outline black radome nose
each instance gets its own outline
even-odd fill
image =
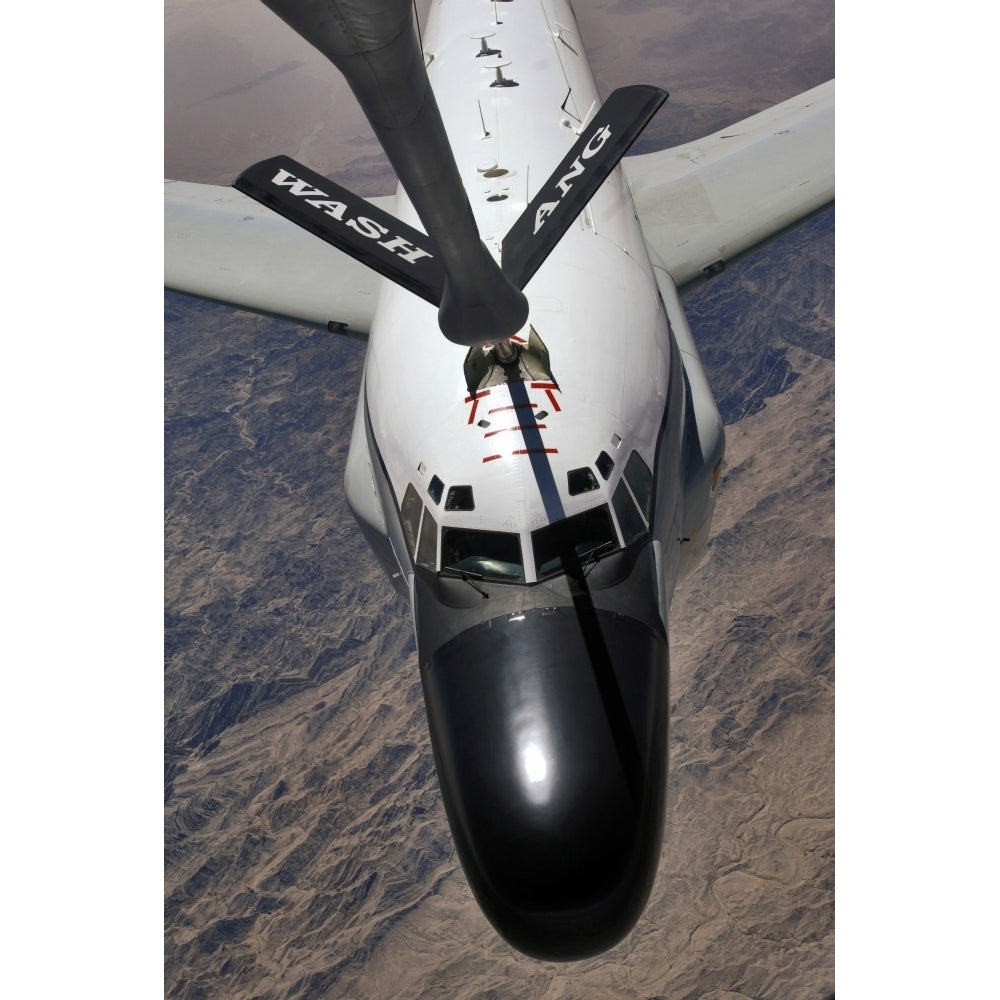
[[[647,901],[659,860],[667,766],[668,659],[666,637],[636,620],[598,610],[584,616],[572,608],[554,608],[495,619],[461,633],[430,656],[421,669],[426,706],[440,784],[456,846],[472,890],[489,921],[510,944],[531,957],[550,960],[575,960],[595,955],[619,943],[636,923]]]

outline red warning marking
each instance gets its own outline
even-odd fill
[[[490,414],[507,411],[530,408],[537,408],[538,404],[536,403],[520,403],[512,405],[494,408],[492,408],[488,411]]]
[[[521,431],[535,429],[542,430],[547,429],[546,425],[544,424],[529,425],[527,426],[517,425],[507,428],[503,428],[486,432],[483,437],[487,438],[509,431]]]
[[[468,403],[472,403],[472,405],[468,421],[470,425],[474,422],[476,412],[479,404],[479,400],[491,393],[489,389],[474,393],[476,394],[466,397],[465,402]]]
[[[502,458],[502,456],[499,454],[488,456],[483,458],[482,461],[484,464],[491,461]]]
[[[512,454],[517,455],[540,454],[554,454],[558,453],[558,448],[530,448],[515,450]]]
[[[530,384],[532,389],[544,389],[550,402],[555,411],[560,412],[561,408],[554,394],[554,390],[558,390],[558,385],[550,381],[548,382],[533,382]]]

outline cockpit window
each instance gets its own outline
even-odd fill
[[[603,505],[554,523],[532,532],[532,544],[538,580],[577,568],[582,568],[593,553],[604,555],[620,547],[608,506]]]
[[[606,451],[601,451],[595,463],[603,478],[607,481],[614,467],[614,461]]]
[[[589,491],[599,489],[599,484],[596,477],[593,472],[589,467],[583,467],[578,469],[569,470],[567,474],[568,484],[567,482],[569,496],[574,496]]]
[[[625,543],[629,544],[644,534],[646,527],[637,508],[636,504],[623,480],[619,482],[612,499],[618,521]]]
[[[433,570],[436,564],[437,550],[437,525],[429,510],[424,513],[416,559],[417,564],[426,568]]]
[[[647,465],[636,451],[632,451],[625,467],[624,477],[632,491],[644,514],[647,522],[652,520],[652,475]]]
[[[403,499],[400,512],[410,554],[414,553],[416,545],[423,505],[413,484],[408,484]]]
[[[428,486],[428,493],[437,505],[440,503],[444,487],[443,483],[437,475],[433,475]]]
[[[513,533],[496,532],[450,527],[443,527],[442,532],[441,566],[444,571],[448,569],[478,574],[485,579],[524,582],[523,560],[519,536]]]
[[[445,507],[445,511],[470,511],[475,509],[473,490],[471,485],[451,486],[448,491]]]

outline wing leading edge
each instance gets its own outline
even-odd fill
[[[681,291],[716,273],[735,260],[831,202],[834,197],[834,80],[695,142],[667,150],[625,158],[621,163],[653,261],[668,271]],[[364,337],[369,332],[381,280],[376,272],[232,188],[167,180],[165,184],[165,287],[303,323]],[[366,200],[391,213],[395,199],[391,196]]]
[[[165,286],[174,290],[311,325],[359,336],[368,335],[382,279],[377,273],[232,188],[167,180],[165,184]],[[367,199],[374,205],[392,211],[394,197]]]
[[[662,263],[681,290],[721,271],[727,265],[834,200],[834,81],[828,82],[698,141],[658,152],[626,158],[621,162],[644,235],[657,264]]]

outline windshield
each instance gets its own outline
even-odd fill
[[[483,579],[524,582],[524,572],[520,541],[518,534],[446,527],[442,531],[441,559],[442,571],[465,572],[480,575]]]
[[[577,568],[582,568],[591,554],[597,553],[602,556],[620,547],[607,504],[557,522],[532,533],[532,544],[538,580]]]

